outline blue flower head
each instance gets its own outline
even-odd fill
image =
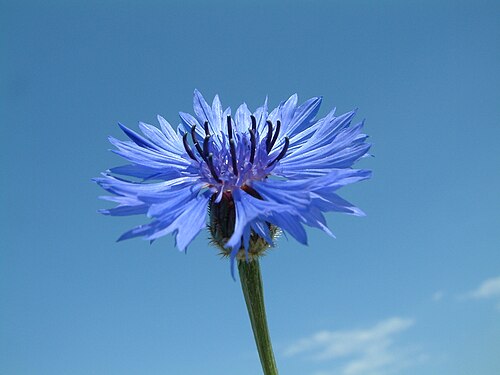
[[[207,214],[213,242],[233,261],[259,255],[272,244],[280,229],[304,244],[308,243],[304,224],[318,228],[332,236],[322,212],[335,211],[361,216],[362,211],[337,195],[337,190],[345,185],[370,178],[371,171],[351,168],[356,161],[368,155],[370,144],[366,142],[367,136],[362,133],[363,122],[351,126],[354,111],[336,117],[334,110],[322,119],[315,119],[322,99],[317,96],[297,106],[298,98],[295,94],[269,113],[266,100],[253,114],[244,103],[231,116],[231,108],[223,109],[218,96],[208,105],[201,93],[194,90],[194,116],[180,112],[181,122],[176,132],[164,118],[158,116],[160,128],[140,122],[141,135],[120,124],[130,141],[123,141],[110,137],[110,141],[116,148],[115,152],[127,160],[129,164],[113,168],[94,180],[113,196],[102,197],[118,204],[115,208],[100,210],[103,214],[117,216],[145,214],[151,219],[149,223],[135,227],[122,235],[119,240],[139,237],[154,240],[170,233],[175,235],[177,247],[183,251],[201,230],[207,226]]]

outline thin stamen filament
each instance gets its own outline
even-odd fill
[[[200,156],[204,159],[205,159],[205,157],[203,151],[196,138],[196,125],[193,125],[191,128],[191,135],[193,143]]]
[[[230,139],[229,143],[230,145],[230,151],[232,162],[233,169],[233,173],[237,176],[238,176],[238,168],[237,164],[235,143],[234,139]]]
[[[222,182],[218,176],[215,170],[213,162],[213,153],[210,153],[207,158],[207,164],[212,175],[215,180],[219,183],[221,183]]]
[[[268,153],[270,151],[271,151],[275,144],[278,138],[280,131],[281,125],[281,121],[279,120],[277,120],[275,132],[270,145]]]
[[[256,119],[254,115],[251,115],[251,121],[252,125],[251,128],[255,134],[256,128]]]
[[[250,136],[251,146],[251,151],[250,155],[249,162],[253,164],[256,150],[256,142],[255,131],[253,128],[249,130]]]
[[[283,147],[283,148],[279,154],[273,161],[268,164],[268,167],[271,166],[280,160],[284,157],[288,149],[289,145],[289,138],[287,137],[285,137],[285,143]]]
[[[232,129],[231,116],[227,116],[227,122],[228,136],[230,140],[233,138],[233,133]]]
[[[187,138],[188,134],[186,133],[184,133],[183,138],[183,144],[185,149],[187,153],[190,158],[196,161],[198,161],[198,160],[192,150],[188,143]]]
[[[211,137],[212,136],[208,135],[204,138],[203,146],[203,150],[204,160],[207,156],[208,158],[209,150],[209,141]]]
[[[269,153],[271,149],[272,131],[273,133],[272,122],[269,120],[266,121],[266,122],[268,130],[267,134],[266,143],[266,149],[267,153]]]

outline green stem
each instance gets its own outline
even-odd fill
[[[249,262],[243,261],[238,261],[238,267],[242,288],[250,318],[255,340],[263,370],[264,375],[278,375],[278,372],[275,361],[271,341],[267,324],[264,300],[262,280],[259,263],[257,257]]]

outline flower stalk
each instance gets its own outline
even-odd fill
[[[238,267],[242,289],[247,307],[255,340],[259,355],[264,375],[277,375],[278,372],[273,352],[267,321],[265,309],[263,286],[259,262],[257,256],[249,261],[241,260],[238,263]]]

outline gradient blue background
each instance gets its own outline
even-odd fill
[[[108,203],[97,199],[103,192],[89,180],[122,160],[108,151],[107,135],[123,138],[115,124],[120,121],[134,128],[138,120],[153,123],[158,112],[177,125],[177,111],[190,112],[193,88],[198,88],[210,99],[218,92],[224,104],[235,108],[242,100],[255,109],[268,94],[273,106],[297,91],[301,100],[323,94],[322,116],[335,105],[340,113],[359,106],[358,119],[366,118],[375,157],[359,164],[374,171],[374,179],[346,189],[343,195],[367,211],[367,218],[328,215],[336,240],[311,229],[309,248],[285,239],[262,261],[270,326],[281,373],[290,375],[315,374],[342,366],[345,357],[324,362],[283,355],[290,343],[319,331],[363,329],[396,315],[416,322],[397,338],[397,346],[412,348],[420,358],[396,373],[412,374],[496,375],[500,370],[500,314],[493,301],[460,298],[489,278],[500,276],[500,208],[499,3],[494,1],[430,1],[280,2],[130,2],[4,1],[0,1],[1,68],[0,103],[1,176],[0,277],[0,375],[58,374],[259,374],[260,368],[239,284],[230,279],[228,262],[219,259],[203,232],[185,255],[176,250],[171,236],[151,245],[142,240],[115,243],[115,238],[142,218],[108,218],[95,213]],[[438,291],[443,298],[431,298]]]

